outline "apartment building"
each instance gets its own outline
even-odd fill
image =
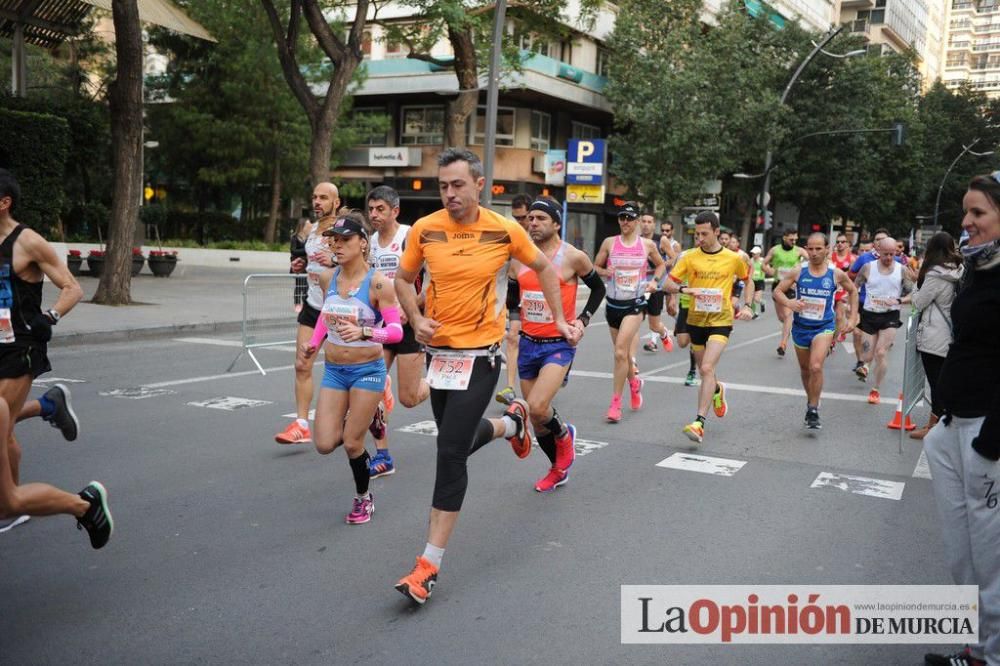
[[[967,80],[977,89],[992,97],[1000,96],[1000,0],[947,0],[947,39],[945,45],[945,55],[943,81],[949,88],[955,88]]]
[[[892,52],[899,53],[911,48],[915,51],[924,85],[928,85],[941,76],[942,71],[941,62],[945,22],[944,0],[840,0],[840,21],[848,26],[851,32],[863,35],[868,41],[870,51],[877,54]]]

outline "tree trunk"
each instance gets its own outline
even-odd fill
[[[272,172],[271,195],[271,200],[269,214],[264,234],[264,241],[268,243],[274,243],[276,234],[277,222],[280,211],[281,197],[280,151],[276,145],[274,156],[274,166]]]
[[[143,104],[142,93],[142,71],[143,57],[140,20],[136,0],[112,0],[117,68],[117,75],[110,87],[110,105],[114,162],[114,190],[107,251],[101,279],[93,302],[109,305],[122,305],[130,303],[131,259],[132,242],[138,217],[142,183],[142,166],[141,161]]]
[[[310,148],[309,166],[310,180],[310,190],[320,183],[330,181],[330,167],[332,147],[332,137],[333,129],[332,124],[325,117],[320,119],[313,127]]]
[[[330,181],[330,167],[332,148],[332,135],[338,121],[342,104],[348,87],[361,60],[349,53],[335,72],[329,84],[329,88],[318,119],[313,125],[312,142],[310,148],[310,174],[312,187],[319,183]]]
[[[476,53],[470,30],[459,31],[449,28],[448,35],[455,55],[454,65],[460,91],[456,99],[450,102],[447,109],[445,147],[465,147],[467,142],[466,125],[469,116],[476,112],[479,97],[478,86],[479,86]]]

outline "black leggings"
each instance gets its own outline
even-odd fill
[[[940,374],[946,358],[925,352],[919,352],[931,392],[930,397],[932,413],[937,416],[942,416],[944,408],[938,396],[937,385]]]
[[[468,389],[460,391],[430,389],[430,399],[434,418],[438,429],[437,442],[437,467],[432,507],[439,510],[456,512],[461,509],[468,482],[467,471],[467,457],[493,439],[493,425],[483,417],[490,403],[501,372],[501,358],[497,355],[492,366],[487,356],[476,356]]]

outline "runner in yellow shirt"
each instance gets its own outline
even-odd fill
[[[735,317],[744,321],[752,319],[753,282],[749,280],[749,265],[736,253],[722,246],[719,241],[720,226],[718,216],[710,211],[704,211],[695,218],[695,236],[698,247],[683,253],[663,286],[670,293],[679,293],[692,296],[686,324],[701,378],[696,420],[683,428],[684,435],[696,443],[703,442],[705,417],[711,404],[717,417],[722,418],[727,412],[724,384],[716,379],[715,369],[727,344]],[[746,282],[739,314],[734,314],[731,295],[735,278]]]

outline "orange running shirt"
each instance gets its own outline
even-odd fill
[[[441,210],[418,220],[411,229],[400,264],[405,270],[416,273],[426,263],[430,279],[424,288],[426,299],[424,315],[441,323],[431,342],[431,346],[463,349],[487,347],[500,341],[505,335],[507,266],[511,256],[524,264],[534,263],[539,251],[521,225],[480,206],[477,222],[462,225],[453,221],[446,210]]]

